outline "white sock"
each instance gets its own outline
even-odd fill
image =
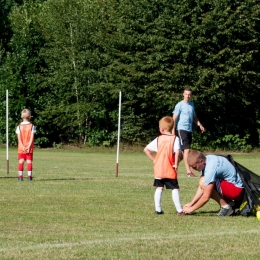
[[[23,176],[23,171],[18,171],[18,175],[21,176]]]
[[[32,176],[32,171],[28,171],[28,176]]]
[[[154,198],[155,205],[155,209],[157,212],[161,212],[162,211],[161,206],[161,202],[162,194],[163,190],[162,189],[158,189],[158,187],[155,191]]]
[[[172,199],[178,213],[181,213],[183,210],[181,205],[180,198],[179,189],[173,189],[172,192]]]
[[[222,208],[229,209],[230,207],[230,205],[228,204],[224,205],[226,206],[222,206]]]

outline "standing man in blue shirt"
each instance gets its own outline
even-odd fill
[[[187,162],[187,158],[190,151],[190,147],[192,142],[192,125],[193,121],[199,127],[202,132],[205,130],[203,126],[198,119],[196,115],[194,106],[193,102],[190,101],[192,97],[192,90],[189,88],[185,88],[183,94],[184,99],[178,103],[176,105],[174,109],[173,114],[174,126],[173,131],[175,131],[175,127],[177,130],[181,145],[181,149],[183,153],[183,158],[188,178],[189,177],[195,177],[195,176],[190,169],[190,168]]]

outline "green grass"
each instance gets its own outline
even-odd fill
[[[152,164],[144,153],[121,153],[119,159],[119,177],[115,178],[116,160],[116,153],[78,150],[36,150],[34,154],[34,180],[29,183],[26,179],[22,182],[17,182],[17,158],[16,149],[11,149],[9,162],[10,172],[6,175],[6,167],[5,150],[1,149],[0,154],[2,161],[0,168],[1,189],[0,208],[0,259],[151,259],[259,259],[259,242],[260,222],[254,217],[230,217],[220,218],[212,215],[218,211],[218,206],[213,200],[192,215],[180,217],[176,217],[170,191],[165,191],[163,195],[163,205],[164,215],[153,215],[154,209],[153,197],[154,193]],[[188,202],[192,197],[197,186],[198,178],[187,178],[184,172],[184,166],[181,162],[179,172],[179,180],[182,204]],[[259,154],[234,154],[234,159],[243,165],[260,175],[260,159]]]

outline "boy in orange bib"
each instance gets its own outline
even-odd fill
[[[172,189],[172,199],[175,206],[177,215],[184,215],[180,200],[179,187],[177,177],[177,171],[179,162],[180,148],[179,138],[171,133],[174,125],[174,122],[172,117],[167,116],[162,118],[159,122],[159,128],[161,135],[155,139],[144,148],[144,151],[148,157],[154,164],[154,184],[152,185],[156,187],[154,196],[155,208],[155,214],[163,214],[161,206],[161,200],[164,186],[168,189]],[[156,157],[153,156],[152,152],[157,152]]]
[[[18,139],[18,180],[21,181],[23,180],[23,175],[24,163],[26,160],[27,166],[28,176],[28,180],[31,181],[32,179],[32,162],[33,158],[34,140],[34,135],[36,131],[35,126],[30,122],[31,116],[31,111],[27,109],[23,109],[21,113],[21,117],[23,120],[20,125],[16,127],[16,132]]]

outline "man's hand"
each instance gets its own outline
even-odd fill
[[[205,130],[205,129],[200,123],[199,127],[202,132],[202,134]]]
[[[183,208],[183,212],[185,212],[185,214],[189,214],[189,213],[193,212],[192,206],[185,206],[188,205],[187,203]]]

